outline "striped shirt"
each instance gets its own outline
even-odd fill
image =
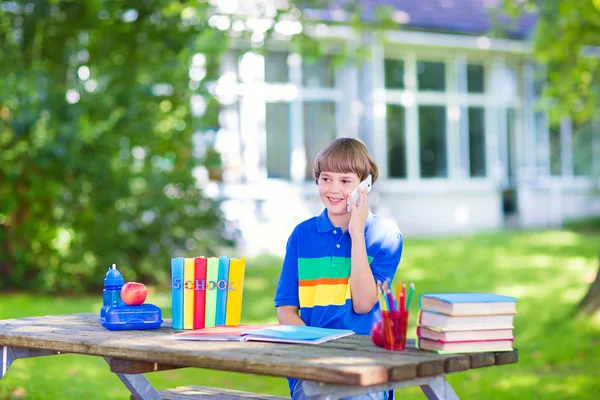
[[[352,305],[350,276],[351,268],[351,238],[348,231],[344,232],[338,227],[334,227],[328,218],[326,208],[321,214],[299,224],[294,230],[288,240],[284,261],[275,297],[275,306],[297,306],[300,310],[300,317],[307,325],[327,328],[350,329],[359,334],[369,334],[374,317],[379,308],[377,303],[367,314],[355,314]],[[398,228],[393,222],[376,216],[370,213],[365,228],[365,238],[368,258],[375,281],[382,281],[393,278],[400,261],[402,250],[402,236]]]

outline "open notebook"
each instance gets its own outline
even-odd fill
[[[283,325],[249,325],[233,327],[220,326],[190,331],[180,333],[173,335],[174,339],[180,340],[203,341],[264,341],[284,343],[313,344],[318,344],[355,334],[352,330],[333,329],[303,326]]]

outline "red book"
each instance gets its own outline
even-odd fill
[[[193,328],[196,329],[202,329],[205,325],[205,313],[206,287],[207,259],[204,257],[196,257],[195,262],[194,277],[195,281],[194,294],[194,305]]]

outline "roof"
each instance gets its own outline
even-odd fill
[[[363,20],[370,21],[375,21],[375,9],[380,6],[390,7],[394,10],[392,16],[393,20],[399,23],[401,27],[409,29],[476,35],[488,35],[492,32],[502,32],[508,37],[518,39],[526,39],[532,31],[537,19],[536,15],[532,13],[526,13],[517,20],[509,17],[502,13],[502,0],[362,0]],[[340,20],[340,10],[334,7],[327,10],[311,10],[308,14],[305,9],[305,16],[332,21]],[[340,0],[338,4],[344,1]]]

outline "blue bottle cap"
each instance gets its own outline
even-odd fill
[[[121,274],[116,268],[116,264],[113,264],[112,267],[109,267],[104,280],[104,286],[115,286],[124,285],[124,280]]]

